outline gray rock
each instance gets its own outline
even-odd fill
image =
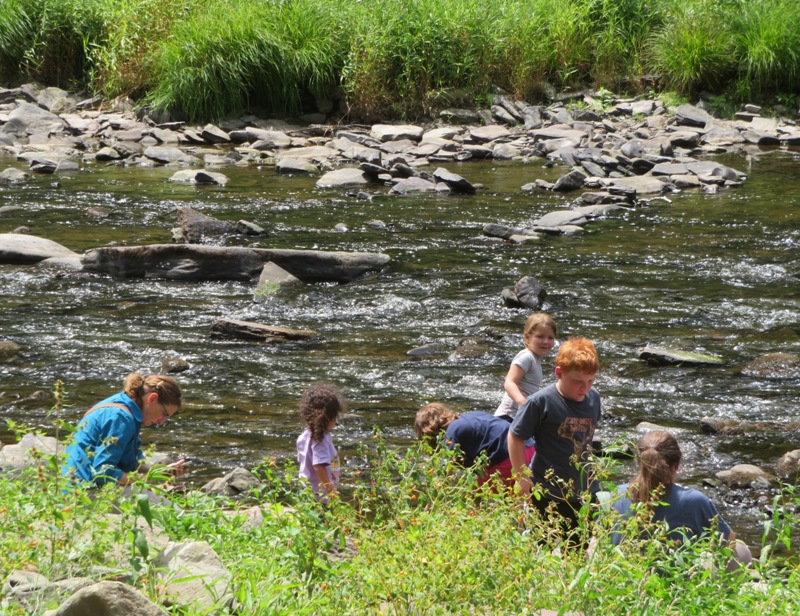
[[[200,184],[206,184],[223,186],[227,184],[228,180],[228,177],[221,173],[202,170],[198,170],[195,175],[195,183]]]
[[[137,589],[121,582],[107,581],[102,581],[79,590],[53,612],[52,616],[113,616],[167,616],[167,612],[148,600],[146,596]]]
[[[709,434],[715,434],[719,433],[728,434],[732,434],[741,432],[741,422],[734,419],[725,419],[710,417],[705,417],[700,420],[700,428],[702,433]]]
[[[777,464],[777,470],[780,477],[789,481],[792,482],[796,481],[800,467],[800,449],[795,449],[795,450],[785,453],[779,460]]]
[[[492,150],[492,157],[497,160],[511,160],[519,157],[521,154],[520,150],[516,147],[510,144],[502,143],[497,143]]]
[[[253,143],[260,142],[260,149],[287,148],[291,146],[291,138],[283,132],[278,130],[269,130],[253,127],[248,127],[244,130],[247,136],[247,140]]]
[[[506,127],[498,125],[489,125],[487,126],[474,127],[469,129],[469,134],[472,140],[478,143],[488,143],[509,136],[510,132]]]
[[[543,285],[533,276],[528,276],[520,279],[514,286],[514,292],[519,303],[534,310],[540,310],[547,296],[547,293]]]
[[[617,188],[630,189],[634,190],[636,195],[655,194],[662,194],[667,188],[664,182],[653,176],[634,176],[636,177],[614,178],[603,180],[603,184],[607,189],[612,190]]]
[[[235,225],[235,231],[241,235],[256,236],[263,235],[266,233],[263,227],[247,220],[239,220]]]
[[[32,135],[36,133],[59,133],[66,129],[67,125],[60,117],[34,104],[21,101],[16,108],[9,113],[9,119],[2,127],[2,132],[18,136]]]
[[[452,173],[443,167],[439,167],[434,171],[433,176],[436,180],[446,183],[453,192],[463,194],[474,194],[476,191],[475,187],[469,182],[459,175]]]
[[[261,272],[254,292],[254,296],[257,301],[263,301],[269,296],[275,293],[278,289],[287,284],[300,283],[299,279],[279,266],[272,262],[266,262]]]
[[[106,146],[97,151],[94,156],[95,160],[99,162],[104,162],[120,160],[123,158],[118,151],[112,147]]]
[[[328,172],[318,179],[316,183],[316,188],[335,188],[365,185],[369,183],[369,180],[361,170],[356,168],[342,168]]]
[[[0,264],[33,264],[52,257],[81,257],[78,254],[51,240],[30,235],[9,233],[0,235]]]
[[[672,175],[684,175],[688,173],[688,166],[680,163],[660,163],[653,166],[651,170],[652,175],[656,176],[663,175],[669,176]]]
[[[507,109],[500,105],[492,105],[490,109],[493,119],[507,125],[512,126],[516,125],[518,122],[517,120]]]
[[[8,340],[0,340],[0,362],[5,361],[11,359],[17,355],[21,349],[20,345],[12,341]]]
[[[395,184],[390,190],[391,193],[400,194],[404,194],[416,192],[432,192],[436,191],[436,184],[434,183],[419,177],[410,177],[402,180]]]
[[[160,371],[161,374],[175,374],[185,372],[191,368],[191,364],[185,359],[178,357],[168,357],[163,360],[161,364]]]
[[[496,237],[504,239],[508,239],[515,235],[519,235],[523,234],[523,231],[519,229],[497,224],[490,223],[483,226],[483,234],[490,237]]]
[[[56,453],[63,453],[63,448],[54,437],[45,436],[27,433],[20,439],[19,443],[4,446],[0,451],[0,468],[4,469],[28,467],[47,464],[47,457]],[[41,455],[33,455],[34,451]]]
[[[211,325],[210,337],[220,339],[232,339],[273,343],[308,340],[318,336],[317,332],[309,330],[299,330],[253,322],[223,318],[219,318]]]
[[[223,477],[214,479],[208,482],[200,488],[202,492],[213,495],[222,496],[230,498],[234,497],[245,496],[255,491],[259,490],[262,486],[261,482],[248,470],[242,467],[238,467]]]
[[[447,354],[447,349],[440,343],[429,343],[419,347],[413,348],[406,352],[406,355],[412,357],[426,357]]]
[[[154,561],[154,565],[163,583],[162,598],[185,608],[187,613],[201,613],[206,614],[220,607],[229,608],[233,601],[231,582],[232,578],[231,574],[223,565],[219,557],[207,542],[186,540],[178,543],[170,542]]]
[[[21,183],[29,179],[30,175],[28,173],[16,168],[10,167],[0,172],[0,184],[4,184]]]
[[[200,159],[194,156],[185,153],[178,148],[162,146],[151,146],[144,150],[143,156],[158,163],[165,164],[174,163],[188,165],[201,165]]]
[[[586,174],[579,170],[575,169],[567,174],[559,178],[555,183],[552,190],[556,192],[570,192],[578,189],[582,187],[587,177]]]
[[[800,378],[800,355],[783,352],[776,352],[763,355],[750,362],[743,367],[741,371],[744,376],[774,380],[795,379]]]
[[[705,354],[662,348],[648,346],[638,349],[637,358],[645,361],[652,365],[689,366],[719,366],[725,364],[724,360],[717,357]]]
[[[730,487],[741,488],[756,487],[760,487],[766,481],[767,483],[771,481],[773,477],[758,467],[750,464],[739,464],[728,470],[724,470],[716,473],[716,477],[721,481]]]
[[[407,139],[416,142],[421,140],[424,130],[422,127],[411,125],[387,125],[380,124],[372,126],[370,136],[381,142],[395,141]]]
[[[234,280],[251,281],[260,274],[264,263],[272,261],[304,282],[349,282],[386,265],[390,260],[390,256],[380,253],[315,251],[311,250],[263,249],[211,246],[195,244],[161,244],[142,246],[109,246],[90,250],[84,255],[83,264],[85,270],[103,273],[119,278],[154,278],[184,280]]]
[[[306,159],[292,156],[279,159],[276,163],[276,172],[287,174],[307,174],[312,175],[317,174],[319,170],[317,166]]]
[[[713,122],[714,118],[705,111],[691,104],[682,104],[674,111],[677,125],[705,127],[708,124]]]
[[[206,215],[188,207],[177,208],[177,220],[186,242],[191,244],[215,242],[223,239],[227,236],[236,233],[235,225],[228,221],[222,221]],[[178,173],[195,174],[191,170]]]
[[[566,225],[574,225],[581,226],[586,225],[588,221],[583,212],[572,210],[557,210],[546,214],[533,222],[534,229],[541,227],[560,227]]]
[[[230,136],[222,129],[212,124],[207,124],[202,130],[200,134],[203,139],[208,142],[213,144],[226,143],[230,143],[231,141]]]
[[[439,116],[449,122],[457,124],[478,124],[482,122],[482,117],[477,111],[469,109],[451,108],[440,111]]]
[[[744,175],[731,168],[719,163],[707,161],[694,161],[686,164],[687,170],[699,176],[710,176],[719,177],[731,181],[739,181]]]

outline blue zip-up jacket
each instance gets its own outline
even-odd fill
[[[108,482],[119,482],[123,474],[135,471],[143,460],[142,445],[140,434],[143,418],[141,408],[125,393],[118,393],[98,403],[97,407],[113,403],[125,405],[130,411],[117,407],[109,407],[97,408],[82,419],[71,443],[66,450],[67,459],[62,469],[62,474],[76,478],[100,486]]]

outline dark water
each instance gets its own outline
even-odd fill
[[[169,242],[177,206],[190,206],[220,219],[255,221],[272,234],[256,243],[262,247],[381,251],[393,257],[386,269],[349,285],[325,284],[284,289],[264,303],[253,302],[253,286],[231,282],[122,281],[57,273],[40,267],[0,266],[0,336],[22,344],[22,353],[0,366],[0,410],[2,416],[47,429],[51,402],[22,402],[36,390],[50,390],[58,378],[65,382],[73,420],[87,407],[119,388],[125,373],[158,371],[163,358],[178,356],[190,361],[191,370],[179,376],[186,393],[185,411],[163,430],[146,430],[142,436],[161,450],[191,458],[196,483],[240,465],[252,467],[266,456],[292,457],[300,427],[295,407],[302,390],[317,379],[336,382],[343,388],[352,408],[333,434],[346,468],[359,466],[355,448],[379,425],[396,447],[411,442],[413,415],[422,403],[438,399],[460,410],[495,409],[509,360],[521,346],[521,329],[527,312],[504,307],[499,293],[523,276],[534,275],[548,288],[547,310],[557,319],[564,335],[581,334],[596,340],[603,366],[597,382],[607,416],[599,433],[606,443],[633,433],[638,422],[650,421],[678,429],[686,457],[681,479],[690,486],[736,463],[754,463],[771,469],[781,454],[798,446],[798,435],[784,428],[799,415],[800,383],[743,377],[736,368],[768,351],[800,352],[800,250],[800,162],[790,153],[773,152],[747,158],[733,155],[721,161],[751,174],[742,188],[711,195],[695,192],[669,196],[671,203],[658,203],[590,223],[582,236],[545,238],[534,244],[508,245],[481,235],[485,222],[524,226],[548,211],[570,205],[570,198],[548,193],[522,194],[518,187],[539,177],[552,180],[564,171],[531,164],[469,162],[447,168],[487,187],[475,197],[421,196],[359,200],[340,191],[315,191],[313,177],[279,177],[271,167],[221,170],[231,179],[224,189],[167,183],[174,170],[93,166],[65,177],[36,177],[23,187],[0,187],[0,206],[19,205],[22,211],[0,218],[0,233],[22,226],[79,252],[114,241],[129,245]],[[223,316],[320,332],[313,342],[268,346],[210,340],[210,323]],[[729,366],[715,369],[652,368],[636,360],[636,350],[647,343],[724,357]],[[760,513],[769,495],[710,493],[739,534],[758,543]],[[697,423],[704,415],[770,423],[774,429],[742,436],[701,436]],[[446,347],[445,354],[414,360],[406,351],[433,341]],[[109,211],[106,219],[91,219],[86,211],[95,206]],[[365,224],[377,218],[387,225],[380,231]],[[0,168],[21,164],[0,157]],[[349,231],[333,232],[336,223],[345,223]]]

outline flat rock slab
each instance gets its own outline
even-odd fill
[[[83,257],[83,266],[85,270],[103,273],[119,278],[157,278],[192,281],[209,280],[233,280],[250,281],[259,276],[265,263],[271,261],[304,282],[349,282],[368,272],[382,268],[391,259],[388,255],[377,253],[277,249],[255,249],[239,247],[225,247],[194,244],[157,244],[152,245],[129,247],[102,247],[88,251]]]
[[[366,185],[370,181],[361,170],[357,168],[341,168],[329,172],[325,174],[316,181],[316,188],[331,188]]]
[[[711,355],[654,347],[644,347],[639,349],[637,355],[638,359],[646,361],[652,365],[695,366],[719,366],[725,364],[724,360]]]
[[[0,264],[33,264],[53,257],[73,257],[80,258],[79,254],[51,240],[31,235],[10,233],[0,234]]]
[[[414,141],[420,141],[424,131],[423,127],[412,125],[374,125],[371,130],[370,136],[382,142],[393,141],[408,139]]]
[[[221,318],[212,323],[210,334],[212,338],[235,339],[264,342],[285,342],[311,339],[317,336],[317,332],[310,330],[298,330],[282,327],[272,326],[260,323]]]
[[[608,179],[604,179],[600,182],[607,188],[615,188],[620,187],[634,190],[636,195],[653,194],[661,194],[666,188],[666,184],[654,176],[636,176],[631,177]]]

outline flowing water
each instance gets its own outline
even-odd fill
[[[581,236],[544,238],[533,244],[511,245],[481,235],[487,221],[524,227],[543,214],[569,205],[571,198],[551,193],[521,193],[520,186],[539,177],[552,181],[564,171],[541,164],[470,162],[447,168],[487,187],[475,196],[376,196],[372,201],[314,188],[314,177],[280,177],[271,167],[222,169],[230,179],[226,187],[197,187],[167,182],[174,169],[93,166],[67,176],[36,176],[22,187],[0,187],[0,205],[22,208],[0,218],[0,233],[22,226],[79,252],[111,242],[130,245],[169,242],[177,206],[190,206],[223,220],[253,220],[271,233],[255,244],[264,247],[386,252],[393,259],[385,269],[348,285],[324,284],[284,288],[264,302],[254,302],[252,285],[236,282],[184,282],[109,279],[31,266],[0,265],[0,337],[20,343],[22,352],[0,366],[0,412],[4,418],[47,429],[51,426],[50,400],[26,401],[36,390],[50,390],[58,378],[65,382],[72,421],[91,404],[117,390],[128,371],[157,372],[166,357],[182,357],[192,368],[178,376],[185,388],[186,409],[164,429],[143,431],[144,441],[190,461],[197,484],[237,466],[253,467],[265,457],[292,458],[300,426],[295,405],[303,389],[316,380],[333,381],[342,387],[352,407],[333,434],[344,463],[343,478],[362,465],[356,449],[380,425],[393,446],[402,447],[413,441],[413,416],[422,403],[437,400],[463,411],[496,408],[510,359],[520,349],[525,310],[505,308],[499,293],[523,276],[536,276],[548,290],[546,309],[559,321],[562,337],[578,334],[594,339],[601,355],[602,368],[597,381],[606,413],[598,435],[607,443],[634,433],[636,424],[646,420],[676,429],[686,455],[681,481],[691,486],[738,462],[772,467],[782,453],[798,447],[797,435],[784,427],[798,416],[800,381],[745,378],[737,368],[762,354],[777,351],[800,352],[800,298],[798,291],[800,228],[800,163],[791,153],[774,152],[748,157],[730,156],[719,160],[750,174],[743,187],[713,195],[690,191],[589,224]],[[320,332],[315,341],[271,346],[209,339],[210,324],[220,316]],[[769,495],[709,493],[740,535],[758,543],[760,513]],[[648,344],[714,354],[728,362],[723,368],[650,367],[636,359],[637,348]],[[703,436],[697,426],[704,415],[770,423],[774,429],[738,436]],[[439,343],[445,352],[420,358],[406,355],[410,349],[429,343]],[[90,207],[106,210],[106,218],[89,217]],[[7,156],[0,167],[23,166]],[[386,224],[382,230],[366,224],[376,219]],[[3,430],[0,441],[11,442],[12,434]],[[544,367],[552,381],[552,358]],[[333,231],[342,222],[348,231]]]

